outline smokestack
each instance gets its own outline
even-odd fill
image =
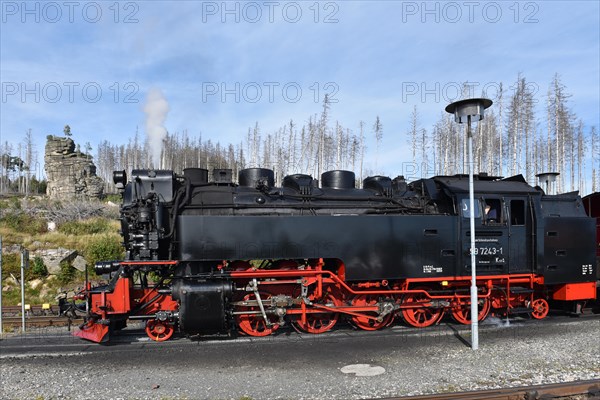
[[[153,88],[148,92],[144,109],[146,116],[146,133],[152,158],[152,168],[161,169],[160,158],[163,144],[163,140],[167,137],[167,131],[164,125],[169,109],[168,103],[159,89]]]

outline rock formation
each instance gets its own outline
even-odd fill
[[[71,263],[78,257],[77,250],[70,250],[62,248],[54,249],[40,250],[34,254],[41,257],[50,275],[55,275],[59,274],[61,269],[60,264],[64,262]],[[30,265],[33,260],[30,256]]]
[[[47,179],[47,194],[51,199],[66,200],[71,200],[76,199],[83,200],[87,200],[100,197],[103,192],[103,180],[96,175],[96,168],[90,155],[82,153],[79,149],[75,150],[75,143],[71,138],[65,137],[60,137],[49,135],[47,141],[45,148],[45,167]]]

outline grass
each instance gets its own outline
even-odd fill
[[[4,226],[0,227],[0,235],[3,240],[3,245],[6,249],[14,244],[19,244],[30,251],[30,254],[37,250],[61,248],[72,249],[76,250],[88,260],[91,265],[104,255],[117,255],[117,250],[121,251],[121,245],[122,239],[118,232],[120,227],[118,221],[107,221],[105,230],[95,233],[68,234],[63,232],[49,232],[33,235],[9,228]]]
[[[84,274],[78,271],[74,281],[68,284],[65,284],[56,278],[45,279],[47,291],[42,294],[41,285],[34,289],[32,288],[30,283],[26,281],[25,286],[25,300],[26,304],[40,304],[47,303],[56,304],[56,295],[72,286],[77,287],[84,278]],[[19,304],[21,301],[21,292],[19,284],[15,285],[11,285],[11,289],[2,293],[2,297],[3,305],[12,306]],[[16,277],[20,279],[20,275],[15,275]]]
[[[0,200],[0,235],[4,249],[10,248],[17,244],[30,251],[30,267],[26,271],[26,302],[32,304],[39,304],[45,302],[56,303],[55,297],[58,291],[80,286],[84,279],[85,273],[76,270],[69,265],[61,265],[61,273],[57,276],[45,277],[43,265],[35,256],[35,251],[62,248],[76,250],[78,254],[84,257],[88,263],[88,271],[97,261],[121,259],[123,255],[122,239],[119,234],[120,222],[102,217],[95,217],[84,220],[67,221],[60,224],[55,232],[47,232],[47,225],[44,219],[31,217],[22,211],[20,202],[12,198],[7,200]],[[20,280],[20,253],[5,253],[3,255],[3,280],[0,287],[6,287],[8,278],[11,273]],[[20,286],[17,285],[2,293],[4,305],[17,305],[20,301]],[[48,290],[41,294],[41,286],[35,289],[30,286],[27,281],[38,278],[43,280]],[[92,271],[90,276],[95,276]]]
[[[4,226],[0,224],[0,235],[3,239],[3,244],[5,247],[14,244],[20,244],[31,251],[43,248],[56,248],[60,247],[74,249],[84,249],[90,240],[105,235],[114,238],[121,238],[118,233],[120,226],[118,221],[112,221],[106,220],[106,227],[103,231],[92,233],[71,234],[59,231],[53,232],[46,232],[33,235],[19,230]]]
[[[111,232],[111,221],[104,218],[92,218],[92,219],[81,221],[70,221],[63,223],[58,226],[58,232],[63,233],[67,235],[73,235],[77,236],[99,234]]]

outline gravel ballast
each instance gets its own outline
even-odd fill
[[[58,354],[43,348],[21,352],[9,349],[8,340],[0,342],[0,399],[244,399],[354,399],[399,396],[496,388],[595,379],[600,379],[600,320],[590,319],[567,319],[552,323],[529,321],[503,326],[503,321],[485,321],[481,326],[479,351],[472,351],[466,344],[469,338],[469,328],[450,324],[419,331],[397,327],[380,332],[340,331],[325,335],[313,336],[290,333],[268,338],[218,341],[194,341],[186,338],[163,344],[144,342],[120,343],[109,346],[87,345],[69,340]]]

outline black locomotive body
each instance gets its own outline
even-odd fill
[[[128,183],[124,172],[115,173],[115,181],[123,190],[121,218],[126,260],[98,265],[98,272],[113,272],[113,279],[107,287],[87,290],[90,313],[88,322],[78,335],[96,341],[105,340],[110,329],[121,327],[127,319],[147,319],[147,333],[155,340],[167,340],[177,328],[187,333],[224,334],[237,330],[248,335],[265,336],[287,322],[310,334],[329,331],[342,315],[360,329],[375,330],[390,325],[398,315],[411,326],[424,327],[436,323],[447,313],[463,324],[471,321],[468,288],[471,275],[468,182],[467,176],[439,176],[407,183],[403,177],[372,176],[364,180],[362,189],[356,189],[354,172],[336,170],[321,174],[321,182],[302,174],[286,176],[280,188],[275,186],[273,170],[254,168],[240,171],[237,184],[232,182],[231,170],[214,170],[210,182],[207,169],[187,169],[181,177],[170,171],[134,170]],[[595,221],[586,216],[581,198],[575,193],[550,196],[528,185],[521,175],[505,179],[479,174],[475,180],[476,266],[480,320],[493,310],[495,314],[528,313],[537,319],[547,316],[549,299],[577,306],[595,297]]]

